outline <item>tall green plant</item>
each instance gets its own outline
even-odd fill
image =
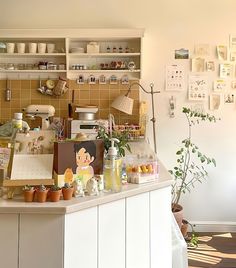
[[[177,208],[182,195],[187,192],[190,192],[197,182],[203,183],[201,182],[208,177],[208,173],[205,168],[207,165],[212,164],[216,167],[216,162],[214,158],[211,158],[202,153],[197,145],[193,143],[192,138],[192,127],[197,124],[199,124],[203,121],[216,122],[217,119],[213,116],[207,113],[203,113],[191,110],[190,108],[183,107],[182,111],[187,119],[188,127],[188,136],[182,141],[181,146],[176,153],[177,156],[176,163],[172,170],[168,171],[174,176],[175,181],[173,185],[172,192],[172,210],[173,212],[177,211]]]

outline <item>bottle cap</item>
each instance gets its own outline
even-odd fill
[[[14,119],[18,120],[22,120],[23,116],[23,113],[14,113]]]

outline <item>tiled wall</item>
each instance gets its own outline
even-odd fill
[[[133,86],[130,97],[134,99],[134,104],[133,115],[128,115],[118,111],[110,107],[111,102],[119,95],[127,92],[128,85],[123,85],[118,82],[118,84],[83,84],[78,84],[73,80],[68,80],[69,89],[62,97],[54,97],[43,95],[37,91],[39,84],[39,80],[9,80],[7,85],[11,88],[12,97],[10,102],[5,101],[6,80],[0,80],[0,124],[10,120],[13,116],[15,112],[21,112],[23,108],[27,107],[30,104],[50,104],[54,106],[56,110],[56,116],[67,118],[68,116],[68,105],[71,101],[72,95],[72,90],[74,90],[74,105],[78,105],[93,104],[98,106],[99,110],[96,118],[107,119],[109,113],[112,113],[115,117],[116,124],[132,123],[137,124],[139,120],[139,91],[138,86]],[[41,82],[45,84],[45,81]]]

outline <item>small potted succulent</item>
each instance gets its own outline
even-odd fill
[[[58,202],[60,200],[61,192],[61,188],[55,185],[51,186],[49,193],[49,198],[51,202]]]
[[[62,188],[63,199],[66,200],[70,200],[72,197],[74,190],[74,189],[73,185],[69,184],[70,183],[65,183],[63,187]]]
[[[24,201],[27,202],[32,202],[34,198],[34,195],[35,191],[34,187],[29,185],[25,185],[23,188],[24,197]]]
[[[47,198],[48,190],[42,183],[37,189],[36,191],[37,197],[37,201],[43,203],[41,202],[45,202]]]

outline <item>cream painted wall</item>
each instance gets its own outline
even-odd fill
[[[118,1],[70,0],[66,1],[58,0],[45,0],[37,1],[27,0],[22,1],[10,0],[1,2],[0,28],[7,28],[90,28],[100,27],[114,28],[145,28],[143,67],[143,77],[142,82],[146,87],[152,80],[161,92],[156,98],[156,111],[158,130],[157,136],[159,157],[169,169],[174,164],[175,156],[174,154],[179,143],[186,135],[186,123],[180,111],[183,105],[193,105],[186,98],[186,91],[181,93],[164,92],[164,82],[165,64],[176,63],[173,59],[173,49],[182,47],[189,48],[192,53],[195,43],[208,43],[213,46],[220,43],[227,44],[230,32],[236,34],[235,15],[236,4],[234,0],[219,1],[207,0],[203,1],[195,0],[182,0],[176,1],[172,0],[128,1],[122,0]],[[213,221],[221,223],[229,222],[236,225],[236,212],[235,207],[236,197],[236,106],[233,107],[225,107],[218,114],[221,118],[220,122],[210,125],[206,124],[194,131],[194,136],[198,145],[209,155],[214,156],[217,161],[217,168],[209,170],[209,179],[206,183],[197,186],[196,190],[192,192],[191,196],[187,194],[183,201],[186,216],[189,220],[206,222]],[[177,99],[176,118],[170,119],[168,115],[168,98],[173,94]],[[148,128],[151,138],[151,124]],[[185,62],[187,69],[189,63]],[[148,99],[147,94],[143,99]],[[214,57],[214,51],[211,56]]]

